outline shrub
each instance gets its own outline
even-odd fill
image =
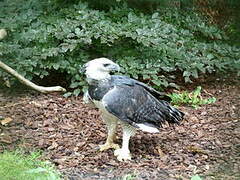
[[[29,0],[25,1],[21,0],[5,0],[0,2],[1,9],[0,16],[0,27],[7,29],[9,36],[0,42],[0,56],[3,61],[15,69],[30,80],[37,76],[41,78],[47,77],[52,70],[66,74],[66,78],[69,82],[69,87],[75,89],[74,94],[78,95],[86,84],[82,81],[83,75],[78,72],[79,68],[86,62],[94,58],[104,56],[114,60],[122,66],[125,70],[123,73],[146,82],[158,89],[171,86],[176,87],[177,85],[174,79],[174,72],[180,71],[186,82],[191,82],[193,78],[198,78],[199,74],[204,73],[212,73],[213,71],[240,70],[240,53],[239,48],[227,44],[225,35],[217,27],[206,25],[200,16],[193,12],[186,14],[176,10],[174,11],[157,9],[152,13],[142,13],[138,9],[132,8],[126,3],[117,1],[107,9],[95,8],[99,5],[89,7],[88,3],[83,1],[74,1],[66,2],[62,9],[59,4],[64,2],[59,0],[45,1]],[[0,78],[7,75],[0,71]]]

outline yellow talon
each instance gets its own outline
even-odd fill
[[[98,146],[100,147],[100,151],[103,151],[109,149],[119,149],[119,145],[118,144],[110,143],[106,143],[103,145]]]

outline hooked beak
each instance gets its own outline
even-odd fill
[[[115,72],[119,72],[121,69],[119,65],[114,63],[114,65],[113,63],[110,67],[111,71]]]

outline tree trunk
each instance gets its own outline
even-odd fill
[[[62,86],[47,87],[39,86],[26,79],[15,71],[15,70],[8,66],[2,62],[0,60],[0,68],[1,68],[18,79],[19,81],[27,86],[28,86],[33,89],[42,93],[56,92],[56,91],[64,92],[67,90],[61,87]]]

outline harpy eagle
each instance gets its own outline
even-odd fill
[[[129,149],[129,143],[130,137],[134,135],[137,129],[147,132],[153,133],[157,133],[162,126],[162,124],[166,122],[171,123],[178,123],[183,119],[184,113],[173,107],[168,103],[171,99],[163,93],[159,92],[143,83],[125,76],[115,75],[110,75],[110,72],[119,71],[120,69],[119,65],[106,58],[99,58],[90,61],[83,66],[83,67],[89,87],[85,93],[83,99],[85,103],[91,104],[98,108],[102,114],[102,118],[106,124],[108,132],[106,143],[104,145],[100,145],[100,151],[106,150],[110,148],[115,149],[114,154],[119,161],[130,160],[131,156]],[[120,149],[119,145],[114,143],[116,136],[117,125],[119,122],[122,126],[123,131],[122,146]]]

